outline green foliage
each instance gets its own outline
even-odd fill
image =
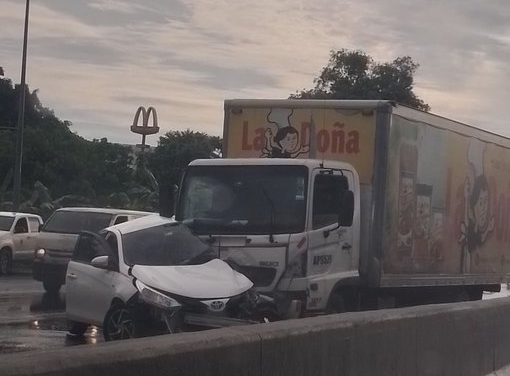
[[[178,132],[170,132],[160,138],[159,144],[152,152],[135,155],[130,147],[108,142],[106,138],[90,141],[84,139],[71,131],[71,122],[59,120],[52,111],[44,107],[39,101],[36,90],[31,92],[27,89],[22,176],[22,203],[20,210],[34,212],[46,217],[57,208],[65,206],[98,206],[157,211],[159,207],[159,182],[176,185],[184,168],[192,159],[216,157],[221,151],[221,140],[217,137],[211,137],[203,133],[190,131]],[[13,171],[16,135],[14,131],[17,123],[19,87],[13,85],[0,68],[0,210],[13,210],[12,195]]]
[[[126,146],[110,143],[105,139],[90,141],[84,139],[70,130],[71,123],[57,118],[52,111],[42,106],[37,96],[37,91],[28,92],[26,100],[22,180],[22,194],[25,207],[34,209],[55,202],[59,205],[74,202],[82,204],[108,206],[108,197],[113,192],[126,190],[132,182],[133,174],[131,149]],[[13,130],[17,123],[19,86],[14,87],[9,79],[0,77],[0,201],[9,202],[13,198],[11,193],[16,134]],[[48,191],[48,195],[37,203],[31,201],[37,191],[41,192],[40,184]],[[61,198],[53,200],[51,196]]]
[[[150,170],[153,171],[159,182],[169,186],[175,184],[179,184],[180,177],[185,168],[192,160],[202,158],[216,158],[221,147],[221,141],[219,137],[210,136],[204,133],[187,130],[185,131],[173,131],[168,133],[160,138],[158,146],[149,157],[148,161]]]
[[[318,78],[314,80],[315,88],[304,90],[290,96],[295,99],[384,99],[393,101],[426,111],[430,111],[430,106],[416,96],[413,91],[414,75],[419,66],[408,56],[399,57],[389,63],[377,63],[367,54],[359,50],[353,51],[343,49],[336,51],[331,51],[327,66],[323,68]]]

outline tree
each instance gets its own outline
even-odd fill
[[[304,89],[290,97],[294,99],[381,99],[392,100],[425,111],[430,111],[430,107],[413,92],[414,75],[419,66],[408,56],[399,57],[389,63],[377,63],[367,54],[359,50],[351,51],[343,49],[336,51],[331,51],[327,66],[323,68],[318,78],[314,80],[315,87],[308,90]]]
[[[70,122],[58,119],[53,111],[43,106],[38,98],[37,90],[29,91],[26,98],[22,187],[22,200],[29,200],[33,195],[33,187],[38,182],[48,189],[54,198],[72,195],[85,197],[90,200],[90,204],[108,205],[107,197],[113,192],[124,191],[132,180],[132,159],[130,147],[110,143],[105,139],[89,141],[72,132]],[[14,161],[15,129],[17,122],[19,85],[15,85],[6,77],[0,76],[0,202],[7,202],[12,199],[10,190],[12,186],[13,168]]]
[[[204,133],[187,130],[169,132],[165,135],[160,137],[159,144],[154,151],[149,157],[149,169],[153,172],[160,184],[168,185],[177,184],[184,169],[192,160],[202,158],[214,158],[218,154],[218,150],[221,149],[221,141],[219,137],[210,136]]]
[[[161,184],[166,188],[178,183],[181,174],[185,166],[193,159],[216,157],[221,154],[221,143],[220,138],[194,131],[171,132],[160,138],[159,144],[152,153],[139,154],[137,158],[130,147],[111,143],[105,138],[98,140],[89,141],[79,136],[71,130],[71,122],[60,120],[53,111],[43,106],[38,98],[37,90],[32,91],[28,90],[25,107],[24,151],[23,156],[22,193],[23,209],[44,214],[55,208],[72,204],[152,210],[158,210],[159,190]],[[6,77],[0,75],[0,208],[12,210],[12,183],[16,133],[14,132],[17,122],[19,85],[15,85]]]

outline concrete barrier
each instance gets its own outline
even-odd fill
[[[337,375],[360,376],[375,375],[429,376],[476,376],[509,374],[510,356],[510,299],[496,299],[487,301],[429,306],[325,316],[274,323],[147,338],[88,346],[81,346],[59,350],[38,351],[0,356],[0,375],[10,376],[25,375],[51,376],[56,375],[128,376],[132,375],[269,376],[330,376]]]

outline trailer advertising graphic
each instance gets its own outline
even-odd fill
[[[395,116],[391,127],[390,136],[385,216],[384,273],[407,273],[483,274],[506,271],[510,267],[510,149],[472,137],[411,121]]]
[[[372,176],[375,128],[375,120],[374,111],[370,110],[307,109],[271,108],[245,108],[240,111],[229,114],[226,138],[228,140],[226,154],[230,158],[311,158],[341,160],[353,165],[359,173],[361,183],[370,183]]]

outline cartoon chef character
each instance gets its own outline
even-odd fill
[[[271,109],[267,116],[268,123],[275,125],[278,129],[275,136],[270,127],[265,130],[265,145],[262,151],[262,157],[277,158],[294,158],[301,154],[307,153],[309,150],[309,145],[300,145],[299,138],[299,132],[291,124],[290,119],[293,113],[293,109]]]

